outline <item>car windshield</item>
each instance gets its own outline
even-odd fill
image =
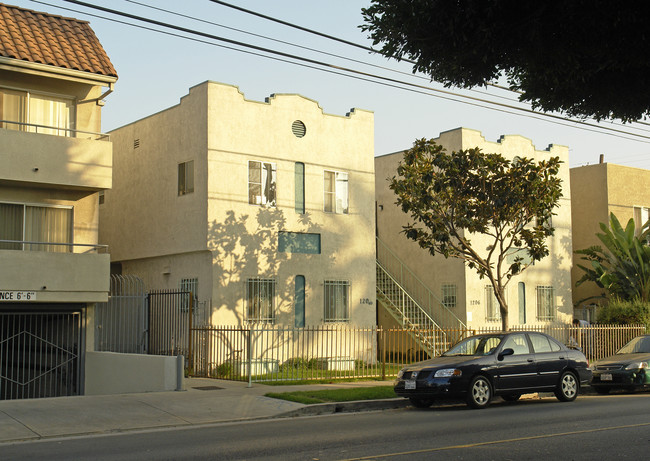
[[[633,339],[620,349],[617,354],[646,353],[650,353],[650,336],[640,336]]]
[[[462,341],[443,354],[443,356],[481,356],[488,355],[494,352],[501,341],[504,335],[487,335],[485,336],[477,336],[468,338]]]

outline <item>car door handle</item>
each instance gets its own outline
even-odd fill
[[[526,360],[528,361],[526,362],[530,362],[530,363],[534,362],[534,359],[530,358]]]

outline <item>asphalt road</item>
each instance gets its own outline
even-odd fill
[[[313,460],[389,459],[394,460],[444,459],[495,460],[542,460],[645,459],[650,448],[650,392],[629,395],[581,396],[573,403],[562,403],[553,398],[506,403],[497,399],[489,409],[472,411],[463,405],[448,405],[419,410],[411,408],[389,411],[269,420],[175,429],[51,440],[13,444],[0,444],[0,460],[156,460],[179,459]]]

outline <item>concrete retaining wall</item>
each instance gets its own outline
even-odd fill
[[[85,395],[98,395],[182,390],[184,379],[183,358],[179,361],[177,357],[106,352],[86,352],[85,371]]]

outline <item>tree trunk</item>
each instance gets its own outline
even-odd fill
[[[493,287],[495,291],[495,295],[499,304],[500,311],[501,317],[501,321],[502,331],[508,331],[508,306],[505,299],[503,287],[496,286]]]
[[[500,306],[501,317],[502,331],[507,331],[508,329],[508,310],[507,305],[505,306]]]

